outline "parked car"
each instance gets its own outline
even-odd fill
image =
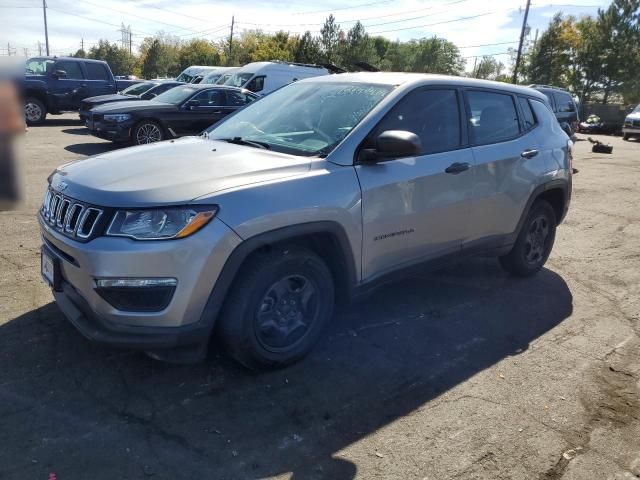
[[[317,65],[279,62],[254,62],[246,65],[238,69],[225,83],[226,85],[244,88],[261,95],[266,95],[279,88],[290,83],[306,78],[327,75],[331,72],[325,67]]]
[[[79,114],[81,121],[86,124],[89,117],[89,111],[94,108],[101,105],[123,101],[148,100],[152,99],[164,92],[185,83],[172,80],[165,81],[159,80],[157,81],[147,81],[132,85],[121,92],[114,94],[86,98],[81,102]]]
[[[199,83],[204,75],[221,67],[213,66],[201,66],[195,65],[186,68],[175,80],[186,83]]]
[[[533,84],[530,87],[544,94],[547,98],[557,119],[569,137],[573,137],[574,133],[579,130],[579,126],[580,120],[578,107],[575,101],[569,92],[565,89],[558,87]],[[567,124],[569,128],[563,126]]]
[[[352,300],[395,277],[475,254],[499,256],[501,266],[516,276],[530,276],[542,269],[553,247],[557,225],[563,220],[570,204],[572,179],[571,147],[542,94],[530,88],[466,78],[419,74],[357,73],[317,77],[298,81],[260,99],[207,130],[206,135],[108,153],[60,167],[50,177],[39,218],[42,232],[42,272],[64,314],[88,338],[108,345],[146,350],[155,358],[183,362],[203,359],[212,334],[218,336],[236,359],[251,368],[280,367],[295,362],[308,353],[331,318],[334,299]]]
[[[91,110],[86,124],[92,135],[116,142],[132,142],[137,145],[155,142],[186,135],[195,135],[259,97],[247,90],[215,85],[190,85],[175,87],[151,100],[126,101],[103,105]]]
[[[632,137],[635,137],[636,139],[640,139],[640,105],[637,105],[630,114],[626,116],[623,127],[623,139],[627,140]]]
[[[56,57],[38,57],[27,60],[26,64],[24,89],[25,99],[25,116],[27,123],[31,125],[44,123],[47,114],[58,114],[69,111],[78,111],[81,101],[86,98],[101,95],[114,94],[140,81],[116,80],[106,62],[102,61],[78,58]]]
[[[219,67],[210,71],[203,75],[199,83],[204,84],[216,84],[219,79],[226,73],[231,73],[239,69],[237,67]]]

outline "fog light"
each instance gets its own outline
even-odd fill
[[[122,311],[141,312],[149,312],[160,311],[166,308],[169,304],[174,294],[177,282],[176,278],[124,278],[120,279],[96,279],[96,292],[106,301],[115,308]]]

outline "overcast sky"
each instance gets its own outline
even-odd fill
[[[526,0],[330,0],[247,0],[241,1],[160,0],[47,0],[47,10],[51,55],[62,55],[77,51],[83,38],[87,50],[100,39],[119,41],[121,37],[119,30],[121,23],[132,26],[134,47],[146,36],[162,31],[178,36],[183,39],[202,38],[218,41],[229,34],[231,17],[235,15],[236,31],[259,28],[265,31],[283,30],[298,34],[307,30],[317,33],[331,12],[345,31],[360,19],[368,32],[403,41],[436,35],[454,42],[467,59],[467,69],[473,67],[473,56],[504,53],[511,47],[517,47]],[[37,41],[44,42],[42,2],[38,0],[0,0],[0,15],[3,20],[0,32],[0,54],[6,54],[8,45],[20,55],[37,55]],[[579,16],[597,13],[597,7],[607,7],[608,0],[534,0],[529,16],[532,39],[537,29],[543,30],[552,16],[558,11]],[[503,62],[508,56],[497,56]]]

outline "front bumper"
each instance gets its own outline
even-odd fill
[[[636,135],[640,135],[640,126],[636,126],[624,125],[623,126],[622,130],[623,134]]]
[[[99,138],[116,142],[127,142],[131,140],[131,130],[133,127],[133,122],[129,121],[117,123],[114,123],[99,121],[92,124],[90,120],[86,120],[85,123],[91,134]]]
[[[162,241],[137,241],[126,238],[99,237],[86,243],[80,243],[63,236],[40,220],[43,241],[49,253],[54,256],[59,266],[60,281],[54,296],[61,310],[83,335],[94,341],[115,347],[151,350],[206,343],[215,318],[205,318],[205,306],[227,258],[240,242],[240,238],[219,220],[215,219],[199,232],[185,239]],[[135,312],[118,310],[97,293],[95,278],[160,278],[164,277],[177,278],[177,286],[169,304],[160,311]]]

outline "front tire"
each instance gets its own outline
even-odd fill
[[[512,249],[508,254],[499,258],[500,264],[505,270],[513,275],[525,277],[535,274],[543,267],[551,252],[555,238],[557,222],[555,212],[551,205],[546,200],[537,200],[532,206]]]
[[[46,118],[47,112],[46,108],[43,102],[33,97],[27,97],[25,103],[25,120],[28,125],[38,125],[44,123]]]
[[[136,145],[141,145],[158,142],[164,140],[164,132],[162,126],[157,122],[150,120],[144,120],[139,123],[136,126],[133,130],[132,137],[133,143]]]
[[[218,326],[218,332],[232,357],[245,366],[254,370],[279,368],[295,363],[304,357],[318,341],[332,314],[334,301],[334,285],[331,273],[325,263],[311,250],[295,246],[275,248],[267,253],[257,253],[242,266],[223,309]]]
[[[624,141],[628,141],[630,137],[630,135],[625,133],[624,135],[623,133],[623,139]]]

